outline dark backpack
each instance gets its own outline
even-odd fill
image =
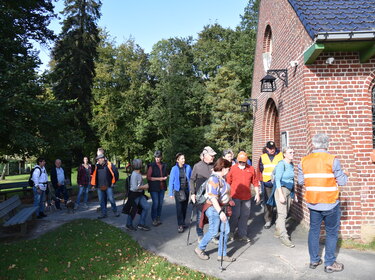
[[[28,183],[30,187],[34,187],[35,185],[34,181],[32,179],[33,174],[35,170],[35,169],[39,169],[40,170],[40,174],[39,177],[40,177],[42,173],[42,169],[38,166],[34,167],[30,172],[30,174],[29,178]]]
[[[128,197],[130,189],[131,175],[129,175],[125,180],[125,198],[123,199],[126,199]]]
[[[198,206],[203,205],[206,201],[207,199],[205,195],[206,191],[206,188],[211,177],[213,176],[217,177],[216,175],[212,174],[207,180],[203,182],[201,186],[199,188],[196,194],[196,205]]]

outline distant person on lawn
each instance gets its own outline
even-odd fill
[[[130,188],[127,201],[124,207],[124,213],[128,214],[126,226],[126,229],[130,231],[134,231],[138,229],[145,231],[149,231],[151,229],[146,224],[146,220],[150,206],[145,195],[145,192],[148,188],[148,184],[143,184],[143,179],[141,173],[142,165],[142,161],[139,159],[134,159],[132,163],[133,171],[131,175],[130,182]],[[139,222],[136,229],[133,225],[134,219],[137,213],[141,213],[140,214]]]
[[[116,202],[113,195],[113,191],[114,185],[117,181],[119,177],[119,174],[116,166],[107,160],[104,154],[100,154],[96,157],[97,163],[95,169],[92,175],[91,181],[91,185],[98,189],[98,192],[100,192],[100,200],[101,216],[97,217],[100,219],[107,218],[107,198],[110,202],[112,207],[113,214],[114,212],[115,217],[119,217],[120,215],[117,210]]]
[[[80,202],[82,194],[83,194],[83,206],[86,210],[88,207],[87,203],[88,201],[88,193],[91,180],[92,167],[87,156],[83,158],[83,162],[78,168],[77,177],[77,181],[79,189],[79,191],[75,204],[75,209],[78,209]]]
[[[60,199],[64,199],[65,206],[69,198],[67,190],[65,185],[65,181],[66,177],[64,169],[61,165],[62,163],[60,159],[56,159],[55,161],[55,165],[56,166],[51,169],[51,182],[53,187],[55,191],[55,195],[57,199],[55,200],[55,204],[57,209],[61,210]]]
[[[31,177],[32,182],[33,181],[34,185],[33,187],[34,201],[33,205],[38,207],[37,211],[36,209],[37,218],[42,218],[48,216],[44,214],[44,206],[45,208],[44,200],[45,192],[47,188],[48,180],[48,176],[45,167],[46,162],[44,158],[40,157],[37,160],[37,164],[35,165],[33,173]]]

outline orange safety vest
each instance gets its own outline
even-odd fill
[[[328,153],[321,152],[317,152],[302,158],[301,164],[304,177],[304,184],[306,188],[305,197],[306,201],[313,204],[320,203],[335,203],[339,195],[339,191],[337,183],[332,170],[335,156]]]
[[[108,161],[107,164],[107,166],[112,176],[112,182],[110,183],[114,184],[116,182],[114,173],[112,169],[112,165],[111,162]],[[92,175],[91,182],[91,184],[92,186],[96,186],[96,180],[97,170],[97,166],[95,166],[95,169]]]
[[[263,177],[262,181],[265,182],[267,182],[271,180],[271,176],[274,169],[278,163],[279,161],[283,160],[283,156],[282,152],[279,152],[278,154],[274,156],[273,160],[271,161],[268,154],[266,153],[265,153],[262,155],[261,156],[263,167],[262,177]]]

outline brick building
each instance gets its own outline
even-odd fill
[[[331,138],[329,152],[338,156],[343,168],[351,174],[348,185],[340,189],[340,195],[342,214],[341,236],[345,238],[360,238],[365,241],[369,241],[375,237],[375,164],[370,160],[375,144],[375,0],[362,1],[358,0],[261,0],[260,5],[252,93],[251,99],[257,99],[257,110],[254,106],[253,162],[257,165],[263,147],[268,140],[274,140],[279,146],[290,145],[295,148],[295,164],[299,163],[302,157],[312,151],[311,137],[318,132],[326,132]],[[308,222],[308,212],[302,197],[304,189],[298,188],[299,203],[293,207],[293,215]],[[276,90],[268,88],[261,90],[261,80],[269,73],[276,79]],[[284,71],[275,72],[274,70],[287,70],[287,78]]]

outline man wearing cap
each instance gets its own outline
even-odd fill
[[[276,147],[274,141],[268,141],[266,144],[266,152],[261,155],[259,162],[259,170],[262,176],[261,180],[264,194],[264,202],[267,202],[272,193],[273,184],[271,180],[272,173],[279,161],[283,160],[283,155]],[[273,215],[273,207],[265,203],[264,211],[264,215],[265,223],[264,228],[268,230],[271,226]]]
[[[213,166],[214,157],[216,153],[210,146],[206,146],[203,150],[201,154],[201,161],[195,164],[193,168],[192,173],[190,180],[190,186],[191,200],[194,204],[196,201],[196,194],[201,186],[210,176],[212,172]],[[202,207],[196,207],[197,219],[196,231],[198,236],[198,242],[203,238],[203,229],[199,227],[200,218],[202,211]]]
[[[238,240],[246,242],[250,242],[250,240],[247,236],[247,224],[250,213],[251,205],[251,185],[253,185],[256,193],[255,199],[256,203],[260,201],[259,183],[255,171],[253,167],[247,164],[248,157],[246,153],[242,151],[237,155],[237,163],[232,166],[226,177],[226,181],[231,185],[231,196],[236,205],[232,207],[232,215],[229,222],[230,226],[230,234],[229,238],[233,239],[236,228],[238,227]]]
[[[161,151],[157,150],[154,154],[155,161],[152,163],[150,165],[147,172],[147,177],[149,188],[149,192],[152,200],[151,215],[153,227],[162,224],[161,219],[161,215],[164,197],[167,186],[166,182],[167,178],[167,165],[161,161],[162,159],[162,155]]]
[[[314,148],[312,153],[302,158],[301,162],[298,167],[298,185],[305,185],[305,199],[310,212],[310,228],[308,238],[308,246],[310,258],[310,268],[313,269],[323,263],[319,255],[320,249],[319,241],[320,237],[321,225],[324,220],[325,231],[326,229],[325,248],[325,257],[324,261],[325,265],[324,271],[328,273],[343,271],[344,264],[336,262],[336,257],[335,253],[337,244],[341,213],[340,209],[339,192],[338,186],[342,186],[346,185],[348,177],[341,168],[340,162],[335,156],[328,153],[329,137],[324,133],[318,133],[312,137],[312,144]]]
[[[113,194],[113,188],[119,177],[118,171],[115,165],[108,161],[105,157],[105,155],[100,153],[96,158],[97,162],[95,166],[95,169],[92,175],[91,181],[91,185],[96,187],[98,190],[100,201],[101,216],[97,217],[100,219],[107,218],[107,199],[110,201],[113,213],[114,213],[115,217],[119,217],[120,214],[117,212],[117,208],[115,200]]]

